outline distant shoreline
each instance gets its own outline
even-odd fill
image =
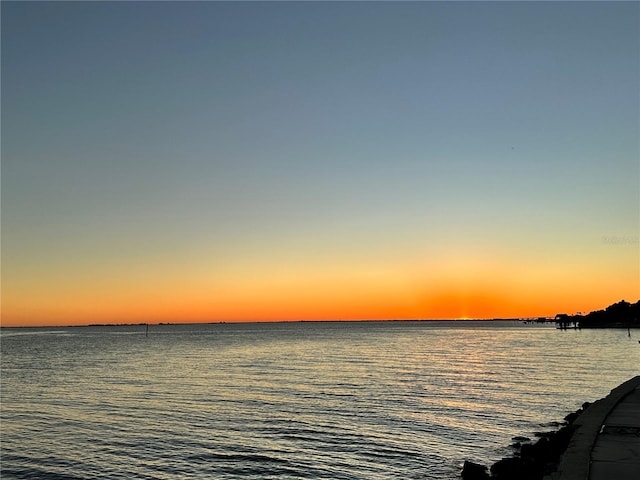
[[[258,321],[254,320],[244,321],[221,321],[199,322],[153,322],[111,323],[102,323],[55,325],[22,325],[8,326],[0,325],[0,329],[31,328],[56,328],[117,327],[140,326],[198,325],[241,324],[272,324],[315,323],[373,323],[396,322],[436,322],[459,323],[484,322],[521,322],[525,324],[555,324],[554,318],[545,318],[543,322],[541,317],[524,317],[522,318],[454,319],[355,319],[344,320],[340,319],[333,320],[329,319],[321,320],[276,320]]]

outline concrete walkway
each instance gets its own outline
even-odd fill
[[[557,472],[550,476],[554,480],[640,480],[640,376],[637,376],[619,386],[603,399],[599,400],[589,407],[574,423],[575,430],[569,445],[562,458]]]
[[[640,480],[640,386],[636,386],[633,391],[622,399],[613,409],[607,417],[603,426],[597,437],[591,453],[591,463],[589,475],[589,480]]]

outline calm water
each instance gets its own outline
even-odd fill
[[[550,429],[549,422],[558,421],[585,401],[599,399],[617,385],[640,372],[640,331],[612,330],[556,331],[554,327],[490,322],[365,322],[361,323],[306,323],[151,326],[148,339],[142,327],[89,327],[46,329],[2,329],[1,442],[2,478],[57,479],[117,478],[166,479],[199,478],[232,479],[321,479],[457,479],[464,459],[489,463],[507,454],[512,437]]]

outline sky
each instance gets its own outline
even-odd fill
[[[623,299],[636,302],[640,295],[640,73],[640,4],[636,2],[237,2],[1,2],[2,186],[2,322],[3,326],[146,322],[492,318],[546,316],[595,310]]]

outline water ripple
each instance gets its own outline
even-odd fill
[[[430,324],[415,322],[382,322],[378,323],[155,326],[147,339],[139,327],[103,327],[22,331],[2,330],[2,444],[2,479],[133,478],[167,480],[186,478],[369,479],[456,479],[464,458],[488,463],[500,457],[513,436],[532,434],[586,401],[604,396],[610,388],[636,374],[640,356],[636,338],[628,339],[626,331],[559,332],[554,329],[512,325]]]

